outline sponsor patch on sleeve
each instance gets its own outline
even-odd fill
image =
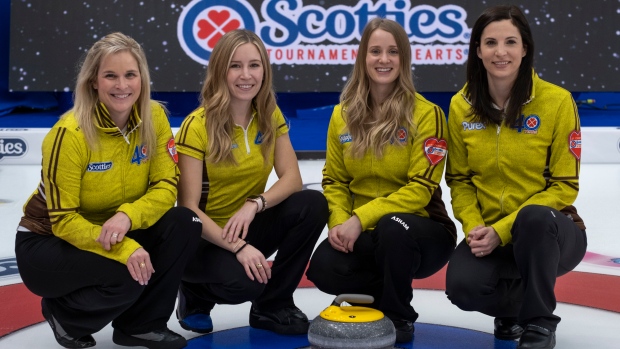
[[[432,165],[436,165],[443,160],[447,153],[447,142],[443,139],[438,139],[433,137],[429,137],[424,142],[424,151],[427,158]]]
[[[569,149],[570,151],[576,159],[580,160],[581,154],[581,132],[576,130],[573,130],[569,135],[569,140],[568,138],[569,145]]]
[[[168,141],[167,145],[167,149],[169,154],[175,163],[178,163],[178,155],[174,138],[172,138]]]

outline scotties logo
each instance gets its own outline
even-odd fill
[[[87,169],[88,172],[103,172],[107,171],[112,168],[113,163],[111,162],[97,162],[95,163],[89,163]]]
[[[186,54],[199,63],[207,65],[212,51],[219,39],[226,33],[233,30],[243,28],[247,29],[251,31],[255,31],[255,26],[259,21],[257,15],[251,5],[245,0],[194,0],[185,6],[177,24],[177,35],[180,43]]]
[[[27,144],[23,139],[19,138],[0,138],[0,160],[5,157],[20,157],[26,154],[27,150]]]

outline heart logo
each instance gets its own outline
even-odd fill
[[[436,138],[432,137],[425,140],[424,145],[424,151],[427,158],[432,165],[435,165],[443,160],[447,153],[447,142],[443,139],[440,140]]]
[[[231,15],[229,11],[225,10],[220,11],[212,10],[207,13],[208,19],[202,19],[197,22],[199,30],[197,34],[198,38],[205,40],[207,40],[207,46],[212,50],[224,33],[240,28],[241,24],[237,19],[231,19]]]
[[[579,131],[573,130],[569,135],[569,149],[576,159],[580,160],[581,154],[581,132]]]

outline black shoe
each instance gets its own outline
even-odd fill
[[[180,335],[166,328],[142,334],[130,335],[124,333],[118,329],[114,329],[113,336],[113,342],[118,345],[125,346],[139,346],[151,349],[179,349],[185,347],[187,343],[186,339]]]
[[[178,291],[178,303],[176,311],[176,315],[180,325],[183,329],[199,333],[210,333],[213,329],[213,324],[210,315],[210,310],[206,310],[190,307],[187,303],[186,298],[181,290]]]
[[[309,326],[309,322],[307,317],[301,310],[294,306],[271,311],[261,311],[252,306],[250,313],[249,320],[250,327],[268,330],[281,334],[292,335],[303,334],[307,334]]]
[[[56,341],[62,346],[66,348],[87,348],[95,346],[96,342],[92,336],[90,335],[83,336],[79,338],[74,338],[67,334],[65,331],[51,313],[45,302],[45,299],[41,299],[42,314],[45,319],[49,324],[54,334]]]
[[[531,324],[526,326],[526,327],[520,339],[518,344],[517,349],[528,349],[532,348],[541,349],[551,349],[555,347],[556,341],[555,332],[539,326]]]
[[[394,325],[396,332],[396,343],[407,343],[413,341],[413,334],[415,330],[413,322],[405,320],[394,320],[390,319]]]
[[[495,318],[494,323],[494,334],[495,338],[502,340],[513,340],[517,339],[522,336],[523,331],[523,327],[519,326],[515,318]]]

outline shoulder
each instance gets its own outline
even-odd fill
[[[428,100],[422,95],[420,93],[416,92],[414,97],[415,99],[415,106],[416,110],[424,111],[435,110],[433,109],[441,110],[438,105]]]
[[[569,96],[572,96],[570,92],[562,87],[542,79],[536,74],[534,74],[533,81],[533,91],[534,95],[533,98],[561,98],[565,98]]]

